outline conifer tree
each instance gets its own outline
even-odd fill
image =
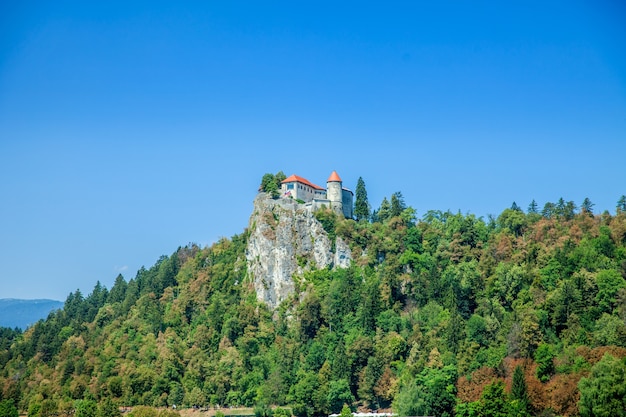
[[[581,210],[585,213],[593,217],[593,206],[596,204],[593,204],[589,198],[585,198],[581,206]]]
[[[515,403],[516,409],[518,415],[522,415],[527,414],[529,403],[529,399],[528,395],[527,388],[522,368],[519,364],[514,370],[512,387],[511,392],[512,399],[517,402]]]
[[[617,213],[624,212],[626,212],[626,195],[622,195],[618,201],[617,204],[616,209],[617,207]]]
[[[528,208],[528,212],[529,214],[534,213],[538,213],[538,206],[535,200],[533,199],[529,205]]]
[[[370,217],[370,206],[368,201],[366,188],[362,177],[359,177],[358,181],[356,186],[355,205],[354,213],[357,221],[366,220]]]
[[[548,219],[552,218],[552,217],[555,213],[555,207],[554,203],[549,202],[545,203],[545,204],[541,214],[542,214],[542,216]]]
[[[391,206],[389,202],[386,197],[384,197],[379,209],[377,212],[378,221],[383,222],[390,218],[391,216]]]
[[[391,197],[391,202],[390,217],[392,217],[399,216],[406,207],[402,194],[399,190],[398,192],[393,193]]]

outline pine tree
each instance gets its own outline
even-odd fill
[[[528,415],[529,401],[528,393],[523,370],[519,364],[514,370],[512,387],[511,392],[511,396],[515,403],[514,406],[516,411],[516,415]]]
[[[398,191],[398,192],[393,193],[391,197],[391,202],[390,217],[392,217],[399,216],[406,207],[402,193]]]
[[[391,216],[391,206],[389,202],[386,197],[384,197],[379,209],[377,212],[378,221],[383,222],[390,218]]]
[[[589,198],[585,198],[581,206],[581,210],[585,213],[593,217],[593,206],[596,204],[593,204]]]
[[[626,195],[622,195],[618,201],[616,206],[617,210],[618,213],[622,212],[626,212]]]
[[[370,206],[368,201],[366,188],[362,177],[359,177],[356,188],[355,203],[355,207],[354,212],[357,221],[366,220],[370,217]]]
[[[554,203],[549,202],[545,203],[545,204],[541,214],[542,214],[542,216],[548,219],[552,218],[553,215],[555,215],[555,207]]]
[[[533,199],[529,205],[528,208],[528,213],[538,213],[538,206],[535,200]]]

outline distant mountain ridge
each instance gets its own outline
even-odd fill
[[[31,300],[19,299],[0,299],[0,326],[3,327],[13,328],[17,327],[23,330],[41,319],[45,319],[51,311],[62,308],[64,303],[60,301],[47,299],[35,299]]]

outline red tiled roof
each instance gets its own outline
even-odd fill
[[[298,176],[294,174],[290,176],[281,182],[282,183],[300,182],[301,183],[309,186],[315,189],[320,190],[325,190],[325,189],[319,186],[312,183],[306,179],[302,177]]]
[[[338,175],[336,171],[333,171],[327,181],[328,182],[342,182],[341,178]]]

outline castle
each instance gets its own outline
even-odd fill
[[[353,218],[353,192],[347,189],[342,187],[342,180],[334,170],[327,180],[327,185],[326,189],[310,182],[306,179],[295,174],[290,176],[281,182],[281,194],[282,198],[291,198],[304,201],[306,205],[311,207],[312,210],[316,210],[324,206],[330,207],[338,213],[342,214],[347,218]]]

